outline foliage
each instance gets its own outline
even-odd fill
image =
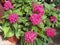
[[[58,6],[60,6],[60,0],[54,0],[54,3]]]
[[[9,37],[7,38],[14,36],[15,36],[19,39],[20,38],[22,39],[20,41],[21,45],[27,45],[27,44],[25,41],[24,37],[25,35],[24,36],[25,32],[26,32],[30,31],[28,30],[31,29],[37,33],[38,35],[38,36],[34,42],[35,43],[29,43],[28,45],[47,45],[48,42],[52,42],[51,37],[48,37],[46,34],[46,28],[51,27],[52,28],[57,27],[60,23],[60,13],[57,12],[60,12],[60,11],[54,9],[55,5],[53,4],[48,4],[44,2],[45,14],[44,14],[42,23],[38,25],[33,25],[30,20],[30,16],[33,12],[33,9],[32,2],[34,2],[38,4],[40,4],[42,3],[37,1],[39,0],[12,0],[13,6],[14,4],[14,9],[10,9],[6,11],[4,16],[2,18],[6,19],[5,20],[5,21],[2,26],[4,30],[3,29],[4,33],[4,37]],[[9,19],[9,15],[13,13],[17,13],[19,16],[19,20],[13,24],[10,23]],[[52,22],[50,22],[50,16],[56,16],[57,20],[57,22],[56,23]]]

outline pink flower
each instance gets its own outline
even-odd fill
[[[56,16],[51,16],[50,19],[51,22],[57,22],[57,20]]]
[[[14,7],[10,1],[6,1],[4,5],[4,9],[7,10],[15,8]]]
[[[54,28],[47,28],[46,31],[47,36],[49,37],[53,37],[57,34],[56,33]]]
[[[10,23],[15,23],[19,18],[18,14],[11,14],[9,17]]]
[[[37,25],[41,23],[42,21],[42,17],[40,15],[36,14],[32,14],[30,17],[30,19],[33,25]]]
[[[37,33],[32,31],[29,31],[25,33],[25,39],[26,43],[28,43],[32,42],[32,44],[37,37]]]
[[[33,12],[39,13],[43,16],[45,12],[43,4],[40,5],[36,5],[33,1],[32,5],[33,3]]]

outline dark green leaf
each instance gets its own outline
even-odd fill
[[[37,28],[39,27],[33,26],[32,26],[32,30],[33,30],[38,33],[39,31],[40,33],[40,29]]]

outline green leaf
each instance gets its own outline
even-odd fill
[[[43,45],[48,45],[48,44],[44,42]]]
[[[12,10],[8,10],[7,12],[6,10],[7,14],[11,14],[12,12]]]
[[[44,34],[43,34],[37,34],[46,40],[48,41],[47,35],[46,37]]]
[[[24,1],[22,0],[15,0],[18,4]]]
[[[30,22],[28,22],[24,24],[26,25],[24,26],[29,26],[30,24]]]
[[[15,3],[15,0],[12,0],[12,3]]]
[[[30,0],[25,0],[26,3],[30,2]]]
[[[54,28],[54,24],[52,24],[53,29]]]
[[[60,23],[59,21],[57,28],[60,28]]]
[[[33,43],[28,43],[25,45],[33,45]]]
[[[26,0],[23,2],[29,3],[33,2],[37,2],[37,0]]]
[[[52,24],[49,19],[48,17],[46,20],[46,24],[49,28]]]
[[[4,24],[5,20],[0,20],[0,24]]]
[[[18,27],[18,24],[16,23],[14,24],[13,25],[15,29],[16,31]]]
[[[24,9],[26,13],[27,12],[29,11],[29,7],[25,7]]]
[[[14,32],[12,30],[8,30],[10,31],[8,32],[6,37],[10,37],[14,36]]]
[[[49,10],[53,9],[55,6],[55,4],[52,4],[44,3],[46,9]]]
[[[22,44],[20,45],[24,45],[25,41],[24,37],[21,37],[20,43]]]
[[[39,39],[36,39],[36,44],[38,45],[42,45],[43,42]]]
[[[5,22],[3,27],[6,26],[4,27],[9,27],[10,25],[11,24],[7,21]]]
[[[5,15],[1,18],[5,18],[8,19],[9,14],[6,12],[5,11]]]
[[[38,2],[38,0],[32,0],[32,2],[35,1],[33,2]]]
[[[45,14],[43,17],[43,20],[47,18],[47,16]]]
[[[3,30],[2,26],[0,26],[0,32],[4,31]]]
[[[21,8],[19,7],[23,4],[17,4],[16,3],[15,8]]]
[[[20,36],[24,36],[24,32],[19,29],[19,30],[16,31],[15,34],[18,39],[19,39]]]
[[[20,29],[24,27],[23,25],[18,25],[18,29]]]
[[[55,26],[58,27],[58,23],[56,23]]]
[[[17,13],[20,14],[21,17],[23,14],[23,12],[21,12]]]
[[[43,45],[47,45],[47,40],[45,39],[43,39]]]
[[[15,13],[16,13],[21,16],[23,15],[22,11],[19,10],[21,9],[16,9],[12,12]]]
[[[3,31],[1,30],[0,30],[1,33]]]
[[[40,32],[40,29],[36,26],[32,26],[32,30],[33,30],[38,33]]]
[[[28,28],[27,27],[23,27],[24,32],[25,31],[28,31]]]
[[[49,36],[48,41],[48,42],[53,43],[52,37],[51,39]]]
[[[50,8],[49,4],[45,3],[44,4],[46,9],[50,9]]]
[[[42,28],[42,30],[45,30],[44,25],[44,23],[40,23],[42,24],[38,25],[39,28]]]
[[[34,41],[33,45],[36,45],[36,41]]]
[[[20,23],[24,23],[25,25],[26,21],[28,21],[28,18],[26,17],[20,17],[19,21]]]
[[[8,17],[12,12],[12,10],[8,10],[8,12],[7,10],[2,18],[4,18],[8,19]]]
[[[3,29],[4,33],[4,37],[6,37],[9,31],[10,27],[5,27],[4,25]]]

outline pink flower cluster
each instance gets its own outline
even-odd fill
[[[18,14],[11,14],[9,17],[10,23],[15,23],[19,18]]]
[[[10,1],[6,1],[4,5],[4,9],[7,10],[15,8],[14,7]]]
[[[33,4],[33,12],[41,14],[42,17],[44,14],[45,13],[43,4],[39,5],[36,5],[34,1],[32,4]]]
[[[33,25],[37,25],[41,23],[42,21],[42,17],[40,15],[36,14],[32,14],[30,17],[30,19]]]
[[[50,19],[50,21],[55,23],[56,21],[57,23],[57,19],[56,16],[51,16]]]
[[[33,11],[35,13],[30,16],[30,19],[33,25],[37,25],[41,23],[42,21],[42,17],[44,14],[45,13],[44,8],[42,4],[40,5],[35,4],[35,2],[32,2],[33,6]]]
[[[46,31],[47,36],[49,37],[53,37],[57,34],[56,33],[54,28],[47,28]]]
[[[25,39],[26,43],[28,43],[32,42],[32,44],[37,37],[37,33],[32,31],[29,31],[25,33]]]

